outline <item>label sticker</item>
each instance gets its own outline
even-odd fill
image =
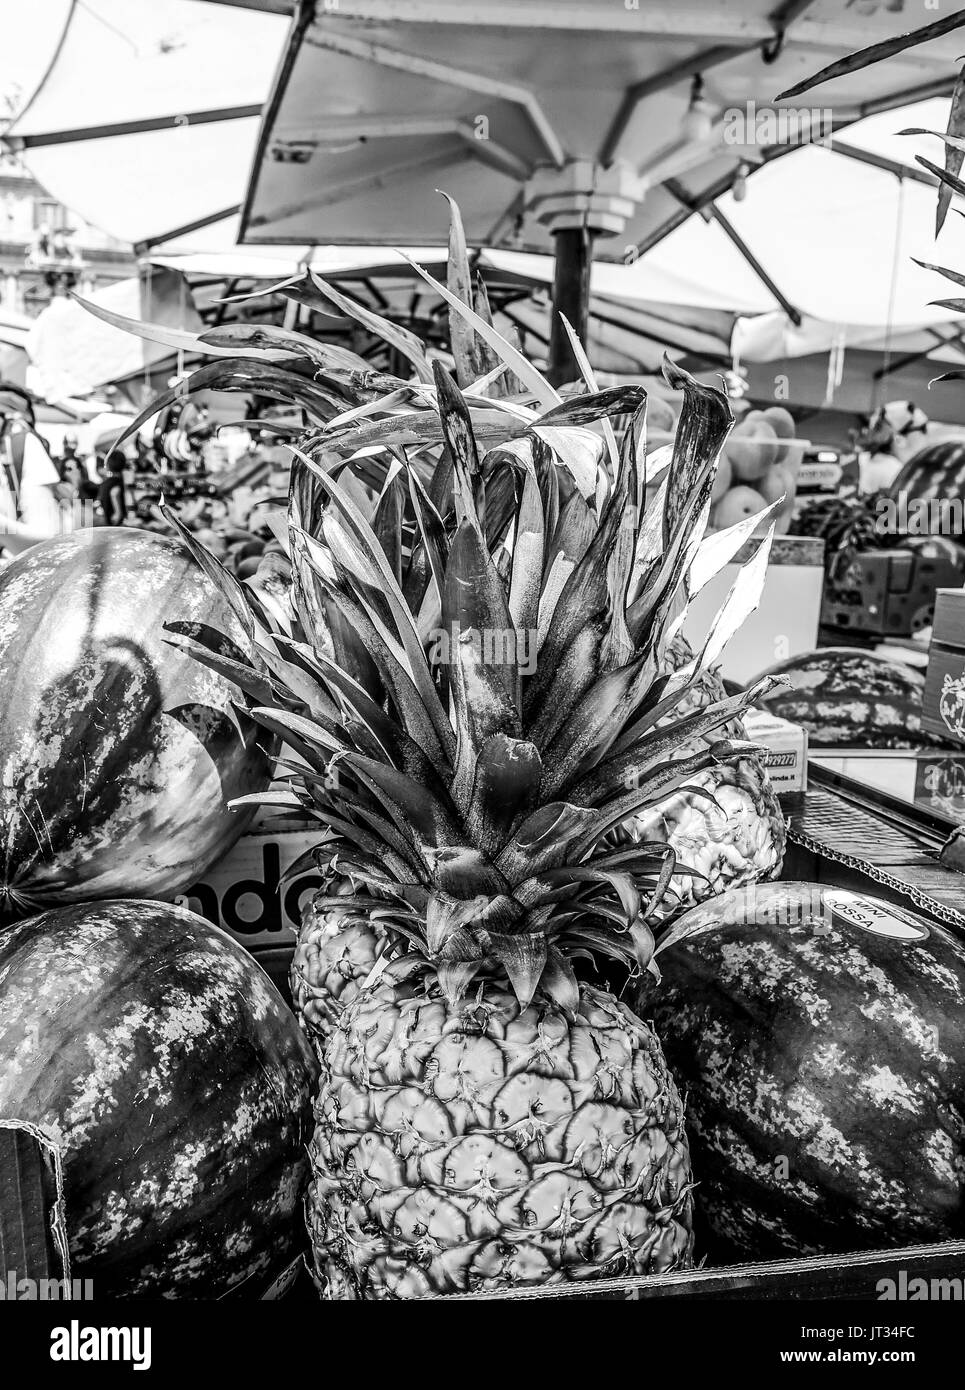
[[[929,929],[921,919],[894,905],[844,889],[835,889],[824,892],[824,903],[840,923],[877,935],[904,942],[916,942],[926,940],[930,934]]]

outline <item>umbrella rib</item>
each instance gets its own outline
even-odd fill
[[[19,136],[11,135],[3,137],[3,143],[15,152],[127,135],[160,132],[194,126],[245,119],[260,116],[262,109],[260,104],[206,110],[183,114],[147,118]]]
[[[134,249],[136,255],[142,255],[170,240],[200,230],[217,222],[238,214],[240,210],[240,205],[235,205],[204,216],[192,222],[145,239],[135,244]]]
[[[305,37],[310,44],[375,64],[435,80],[446,85],[462,87],[512,102],[524,109],[546,152],[557,167],[562,167],[566,159],[564,148],[533,92],[524,87],[382,45],[325,30],[315,29]]]
[[[713,201],[702,210],[676,180],[668,179],[663,185],[672,196],[692,213],[703,211],[708,218],[715,220],[751,269],[774,297],[780,306],[795,325],[799,326],[802,320],[801,314],[784,295],[730,222]]]
[[[640,104],[649,96],[658,94],[687,77],[703,73],[757,45],[745,45],[716,46],[699,52],[628,87],[625,92],[620,106],[604,138],[598,161],[605,166],[611,162]]]

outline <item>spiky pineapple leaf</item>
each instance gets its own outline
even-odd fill
[[[468,306],[473,307],[473,280],[463,224],[458,204],[446,192],[441,193],[448,203],[450,224],[447,264],[447,284],[452,295]],[[457,385],[464,389],[483,373],[475,348],[476,336],[472,326],[450,306],[448,315],[450,344],[454,359]]]
[[[448,750],[452,744],[452,731],[434,686],[416,626],[394,575],[369,524],[344,490],[314,461],[297,449],[296,453],[326,491],[361,551],[380,576],[383,586],[382,593],[390,608],[405,655],[405,671],[415,688],[443,750]],[[374,616],[371,609],[362,599],[361,606],[367,608],[370,622]]]
[[[412,365],[420,381],[429,384],[433,378],[423,343],[407,329],[373,312],[340,292],[317,275],[314,271],[310,271],[311,280],[318,291],[345,314],[359,322],[371,332],[382,339],[404,356]]]
[[[254,640],[256,627],[252,605],[243,586],[208,549],[199,542],[195,536],[181,521],[177,514],[161,500],[160,509],[166,521],[173,526],[194,560],[224,598],[239,622],[250,643]]]
[[[544,409],[550,409],[561,402],[561,397],[534,365],[493,328],[482,320],[478,315],[404,252],[399,252],[410,265],[475,331],[493,350],[504,364],[515,373]]]
[[[951,32],[965,24],[965,12],[960,11],[912,31],[886,39],[834,61],[810,77],[799,82],[779,94],[776,100],[781,101],[800,95],[825,82],[854,73],[909,49]]]
[[[164,639],[167,645],[184,652],[192,658],[238,686],[241,691],[262,705],[272,701],[275,694],[271,682],[248,663],[237,661],[225,656],[192,637],[179,632],[180,623],[165,623],[164,630],[172,635]]]
[[[769,529],[751,561],[741,567],[723,604],[713,620],[710,631],[700,655],[699,663],[702,668],[712,666],[720,657],[731,638],[739,629],[745,620],[758,606],[764,585],[774,530],[773,524]]]
[[[527,740],[513,739],[501,732],[483,741],[477,753],[464,821],[468,836],[488,854],[495,854],[506,841],[514,825],[532,811],[538,800],[542,775],[542,761],[536,746]]]
[[[456,745],[453,795],[463,812],[468,808],[478,755],[483,743],[499,734],[518,740],[522,735],[520,680],[517,658],[518,635],[511,619],[504,590],[481,532],[467,519],[460,524],[450,548],[443,595],[443,629],[448,638],[447,669],[456,734]]]
[[[347,374],[358,372],[365,374],[370,370],[364,359],[357,354],[337,344],[321,342],[304,334],[275,325],[243,323],[230,323],[208,329],[198,337],[199,344],[223,350],[226,354],[237,355],[238,350],[262,352],[279,357],[304,356],[319,369]]]
[[[713,477],[721,449],[733,425],[733,418],[727,398],[718,390],[700,383],[665,356],[663,370],[667,383],[684,394],[667,482],[666,508],[664,519],[664,550],[668,549],[682,517],[687,513],[701,482]]]
[[[732,560],[769,516],[781,506],[781,498],[760,511],[728,527],[704,537],[694,558],[687,567],[686,580],[688,597],[693,598]]]

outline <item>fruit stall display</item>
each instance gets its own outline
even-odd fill
[[[914,699],[893,671],[817,655],[729,695],[714,668],[759,597],[769,541],[748,559],[697,650],[680,637],[689,603],[788,507],[778,497],[728,523],[713,495],[734,425],[728,398],[667,362],[678,428],[660,486],[647,492],[648,398],[642,387],[598,388],[592,371],[565,397],[485,319],[453,208],[448,286],[455,376],[390,323],[382,331],[411,364],[413,381],[370,371],[362,359],[289,331],[259,327],[181,386],[270,392],[303,410],[309,423],[294,448],[288,509],[254,575],[244,576],[171,512],[175,539],[125,531],[76,533],[25,553],[0,579],[0,654],[15,694],[0,724],[6,771],[0,798],[5,925],[0,936],[0,1121],[20,1119],[46,1132],[61,1151],[72,1263],[111,1294],[263,1297],[279,1286],[305,1242],[321,1297],[370,1300],[496,1294],[684,1274],[706,1256],[862,1248],[960,1233],[961,1038],[940,1026],[941,1048],[893,1035],[894,1021],[951,1017],[961,988],[961,946],[937,931],[916,957],[847,935],[810,888],[779,882],[788,828],[741,715],[797,699],[830,727],[862,718],[894,738]],[[310,859],[325,883],[306,911],[292,966],[293,1014],[242,947],[172,902],[258,807],[318,824]],[[800,1168],[782,1228],[767,1173],[778,1140]],[[351,303],[317,279],[287,288],[351,312]],[[769,422],[745,418],[734,459],[746,461]],[[815,1116],[837,1125],[851,1149],[812,1141]],[[812,915],[769,911],[804,894]],[[931,1134],[927,1163],[906,1135]],[[244,349],[284,348],[270,365]],[[860,1037],[846,1022],[863,1007]]]
[[[764,512],[767,507],[778,503],[773,519],[776,534],[785,534],[790,530],[797,490],[797,476],[805,447],[796,440],[797,432],[793,416],[785,407],[774,406],[764,409],[750,409],[733,428],[722,450],[712,497],[711,525],[717,528],[725,528],[747,517]]]
[[[822,648],[777,664],[766,673],[776,681],[770,690],[762,695],[760,703],[775,715],[806,728],[810,744],[816,747],[917,748],[939,742],[921,726],[925,674],[910,665],[859,648]]]
[[[810,499],[796,512],[791,529],[796,536],[815,536],[825,541],[825,579],[820,622],[827,633],[852,631],[866,635],[911,636],[927,628],[932,622],[937,589],[962,586],[965,575],[965,544],[953,535],[931,534],[929,529],[945,529],[941,511],[935,517],[914,505],[917,500],[900,491],[897,484],[886,493],[862,494],[854,492]],[[910,508],[914,532],[906,530]]]

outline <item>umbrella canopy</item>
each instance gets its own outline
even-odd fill
[[[271,13],[272,5],[237,7],[192,0],[156,0],[132,5],[128,0],[77,0],[68,7],[61,34],[50,33],[50,64],[36,92],[4,134],[4,143],[21,157],[41,184],[89,223],[134,246],[223,217],[238,206],[252,162],[262,108],[288,29],[287,13]]]
[[[191,283],[195,303],[207,323],[216,324],[242,317],[249,320],[278,319],[295,307],[281,296],[263,294],[268,280],[280,281],[299,274],[306,266],[370,309],[408,327],[435,347],[448,345],[448,319],[446,303],[405,261],[362,249],[332,247],[298,259],[277,254],[261,260],[242,251],[219,254],[152,254],[153,265],[176,270]],[[658,372],[665,350],[696,363],[727,364],[735,315],[734,311],[637,300],[625,292],[615,294],[591,293],[586,348],[596,371],[622,377]],[[473,262],[485,283],[496,326],[506,336],[518,333],[528,354],[538,361],[546,360],[550,336],[552,263],[548,257],[500,252],[480,252]],[[387,368],[387,347],[337,311],[312,314],[300,306],[298,327],[310,320],[311,335],[323,340],[345,341],[374,364]],[[444,248],[419,248],[418,262],[444,281],[447,253]],[[613,289],[639,278],[632,267],[599,266],[600,279]],[[256,294],[261,296],[237,302],[239,293]]]
[[[266,112],[240,228],[245,243],[325,241],[397,244],[426,241],[434,216],[432,189],[442,187],[459,202],[470,241],[557,254],[554,304],[584,333],[590,256],[623,261],[650,247],[694,211],[704,208],[792,318],[800,315],[717,198],[754,164],[773,163],[764,173],[780,183],[778,158],[806,138],[828,137],[875,110],[950,88],[956,71],[954,35],[835,82],[827,106],[764,123],[756,106],[839,54],[902,31],[905,19],[892,8],[877,7],[857,25],[843,23],[840,4],[745,0],[740,7],[699,0],[684,11],[663,4],[563,3],[493,0],[481,9],[456,0],[389,3],[385,0],[341,0],[300,7]],[[554,319],[550,374],[565,375],[573,367],[563,327]]]
[[[28,385],[40,395],[52,400],[89,394],[98,387],[137,373],[142,374],[168,355],[168,348],[133,335],[95,317],[76,300],[56,296],[33,323],[26,343],[31,362],[28,372]],[[159,268],[111,285],[91,296],[91,302],[105,310],[133,319],[191,332],[199,332],[202,324],[183,276],[175,270]]]
[[[213,234],[222,246],[237,241],[307,245],[332,242],[424,245],[436,239],[440,216],[433,190],[443,186],[460,200],[472,242],[558,254],[557,303],[577,324],[586,305],[588,257],[646,264],[661,240],[679,229],[681,238],[664,262],[670,284],[702,281],[716,308],[729,287],[753,284],[770,308],[805,314],[778,284],[766,258],[750,252],[720,198],[735,180],[788,154],[802,133],[844,132],[860,117],[952,88],[960,42],[955,33],[829,86],[815,117],[776,124],[764,106],[779,91],[836,56],[906,28],[905,17],[888,4],[843,8],[837,0],[686,1],[681,7],[651,0],[491,0],[484,8],[453,0],[319,0],[294,7],[283,0],[159,0],[136,8],[123,0],[89,0],[75,7],[48,77],[6,137],[55,195],[103,227],[144,247]],[[678,292],[640,293],[661,302],[703,303],[691,283]],[[252,176],[240,225],[234,218],[251,166]],[[685,228],[696,209],[710,220]]]

